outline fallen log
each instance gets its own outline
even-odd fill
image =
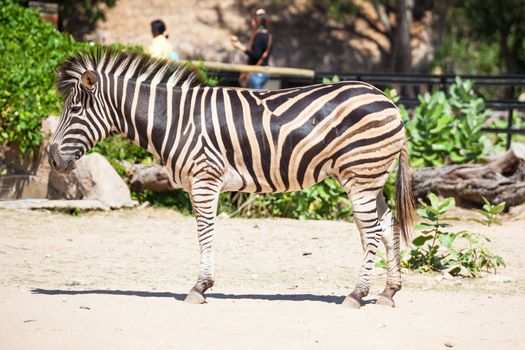
[[[478,206],[483,204],[483,197],[495,204],[506,202],[508,207],[525,203],[525,144],[513,143],[511,148],[500,156],[490,159],[484,164],[466,164],[427,168],[415,169],[413,176],[413,189],[415,197],[424,198],[428,193],[432,192],[445,197],[452,196],[460,206]]]
[[[425,198],[428,193],[432,192],[445,197],[454,197],[459,206],[479,206],[484,203],[482,197],[487,198],[491,203],[496,204],[506,202],[508,207],[525,203],[525,144],[513,143],[511,148],[500,156],[490,159],[485,164],[472,164],[450,165],[441,167],[421,168],[413,170],[413,190],[416,198]],[[129,183],[133,191],[142,191],[146,189],[153,191],[168,191],[177,188],[171,179],[167,170],[164,166],[157,164],[149,165],[132,165],[128,170],[131,175]]]
[[[169,191],[178,188],[171,178],[167,169],[165,166],[158,164],[151,164],[147,165],[137,164],[125,164],[127,172],[131,174],[129,181],[129,184],[132,191],[141,192],[145,190],[150,190],[156,192]]]

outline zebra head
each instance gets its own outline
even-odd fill
[[[52,167],[61,172],[70,173],[75,167],[75,162],[79,159],[100,140],[107,136],[112,128],[112,124],[109,118],[104,114],[104,106],[101,102],[98,75],[95,71],[79,66],[74,67],[65,65],[67,69],[59,70],[59,83],[62,89],[67,88],[65,102],[62,108],[58,126],[52,139],[49,151],[49,161]]]

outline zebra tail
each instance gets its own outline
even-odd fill
[[[404,241],[408,245],[411,241],[411,237],[414,229],[415,213],[415,204],[412,189],[412,175],[409,163],[409,158],[407,148],[407,143],[406,141],[400,153],[399,164],[396,180],[396,205],[397,209],[396,216],[396,220],[399,226]]]

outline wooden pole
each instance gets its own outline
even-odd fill
[[[253,65],[237,64],[224,63],[220,62],[202,61],[193,61],[179,60],[177,61],[173,61],[173,64],[178,65],[183,65],[187,64],[201,66],[210,71],[215,71],[245,73],[261,73],[268,74],[272,76],[289,76],[313,79],[315,76],[314,70],[283,67],[257,66]]]

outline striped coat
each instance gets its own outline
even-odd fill
[[[401,286],[399,266],[399,231],[406,237],[410,235],[413,210],[403,124],[396,107],[383,93],[372,86],[361,82],[345,82],[273,91],[262,91],[217,87],[204,87],[197,84],[191,71],[137,54],[118,53],[106,50],[80,54],[71,58],[60,67],[58,75],[59,90],[67,95],[59,125],[50,149],[51,164],[59,170],[70,171],[79,157],[111,132],[121,133],[140,146],[159,156],[168,168],[175,184],[189,192],[196,215],[201,253],[201,271],[196,284],[189,293],[187,302],[204,303],[204,291],[213,285],[213,237],[218,195],[225,191],[262,192],[266,193],[295,191],[309,187],[328,177],[337,179],[350,197],[365,253],[359,279],[355,289],[344,301],[348,305],[359,306],[362,297],[367,295],[373,261],[380,239],[385,243],[389,260],[387,285],[379,300],[393,306],[392,296]],[[400,159],[397,183],[398,225],[394,225],[392,215],[382,196],[382,188]]]

